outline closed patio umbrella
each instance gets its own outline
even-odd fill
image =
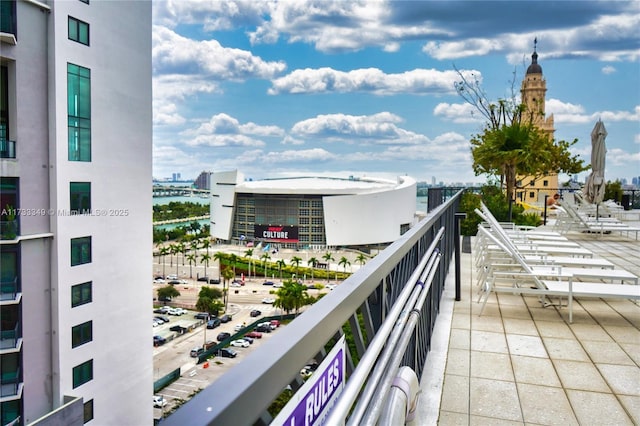
[[[600,119],[595,125],[591,133],[592,150],[591,151],[591,173],[586,182],[584,190],[584,197],[587,202],[598,205],[604,198],[605,186],[604,171],[605,167],[606,151],[605,140],[607,133],[604,125]]]

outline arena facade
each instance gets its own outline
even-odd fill
[[[242,173],[234,171],[216,172],[211,175],[211,237],[230,242],[245,241],[248,246],[254,245],[302,249],[320,249],[328,247],[379,247],[393,242],[419,221],[416,212],[416,180],[407,176],[401,176],[395,180],[367,177],[334,178],[328,177],[299,177],[256,180],[246,180]]]

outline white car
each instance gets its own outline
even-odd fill
[[[230,285],[230,287],[242,287],[241,284],[234,282],[233,281]]]
[[[171,274],[164,277],[168,280],[177,280],[178,278],[179,277],[175,274]]]
[[[336,288],[338,286],[335,284],[327,284],[325,287],[330,290],[332,290]]]
[[[273,298],[263,298],[262,301],[263,304],[273,304],[275,301],[275,299]]]
[[[239,331],[243,329],[246,325],[244,324],[238,324],[234,327],[234,331],[238,332]]]
[[[240,339],[239,339],[231,342],[230,343],[231,346],[247,348],[250,344],[246,340]]]
[[[154,283],[165,283],[165,280],[161,278],[158,278],[154,280]]]
[[[153,403],[154,407],[160,408],[164,407],[167,403],[163,396],[155,395],[153,397]]]
[[[180,316],[181,315],[184,313],[182,308],[171,308],[167,313],[170,315]]]

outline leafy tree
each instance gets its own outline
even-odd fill
[[[605,185],[604,200],[613,200],[619,203],[622,201],[623,192],[621,183],[618,179],[614,182],[608,181]]]
[[[297,316],[300,308],[306,305],[311,304],[316,300],[307,294],[307,287],[292,280],[288,280],[283,283],[283,286],[276,291],[276,299],[273,305],[283,310],[288,314],[293,310]]]
[[[515,84],[512,80],[512,91],[510,99],[500,99],[496,102],[491,102],[483,90],[478,79],[469,80],[462,72],[457,71],[461,80],[454,85],[460,96],[487,120],[483,130],[471,138],[471,149],[473,160],[473,169],[476,175],[484,174],[499,177],[509,199],[514,199],[518,176],[531,176],[536,178],[550,174],[563,172],[574,174],[588,169],[578,155],[572,156],[568,149],[578,142],[576,138],[572,142],[556,141],[535,124],[535,111],[528,111],[526,105],[519,102],[514,89]]]
[[[220,309],[224,305],[218,299],[222,298],[223,293],[218,289],[207,286],[202,286],[200,290],[196,304],[196,308],[200,311],[207,312],[211,314],[217,315]]]
[[[338,263],[339,265],[343,266],[344,270],[345,274],[346,272],[346,268],[351,265],[351,262],[345,257],[343,255]]]
[[[172,299],[177,297],[180,296],[180,292],[174,287],[170,285],[166,285],[168,286],[161,287],[157,289],[158,300],[159,299],[171,298]]]
[[[237,254],[231,253],[229,256],[230,261],[232,265],[233,271],[233,277],[237,276],[236,275],[236,265],[238,258]]]

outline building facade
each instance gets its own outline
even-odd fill
[[[152,329],[149,324],[153,292],[148,284],[151,272],[151,199],[146,183],[151,180],[152,107],[151,94],[151,2],[1,0],[0,41],[0,173],[2,192],[0,203],[1,292],[0,297],[2,339],[0,349],[2,393],[0,397],[2,424],[27,424],[38,421],[42,424],[152,424]]]
[[[531,63],[527,69],[526,73],[521,85],[521,98],[522,102],[526,107],[526,111],[532,114],[533,124],[550,138],[554,138],[554,115],[546,116],[545,109],[547,87],[542,68],[538,63],[538,56],[535,43]],[[553,196],[559,188],[558,173],[550,173],[544,176],[536,178],[523,176],[518,176],[518,188],[516,196],[519,201],[523,201],[529,203],[540,203],[544,201],[544,195]]]
[[[212,173],[211,206],[211,237],[226,241],[245,241],[257,244],[291,248],[318,248],[344,246],[371,246],[388,244],[394,241],[405,232],[417,221],[416,210],[416,181],[408,176],[399,177],[396,181],[372,178],[351,178],[347,179],[315,177],[276,179],[245,181],[243,175],[235,171]]]

